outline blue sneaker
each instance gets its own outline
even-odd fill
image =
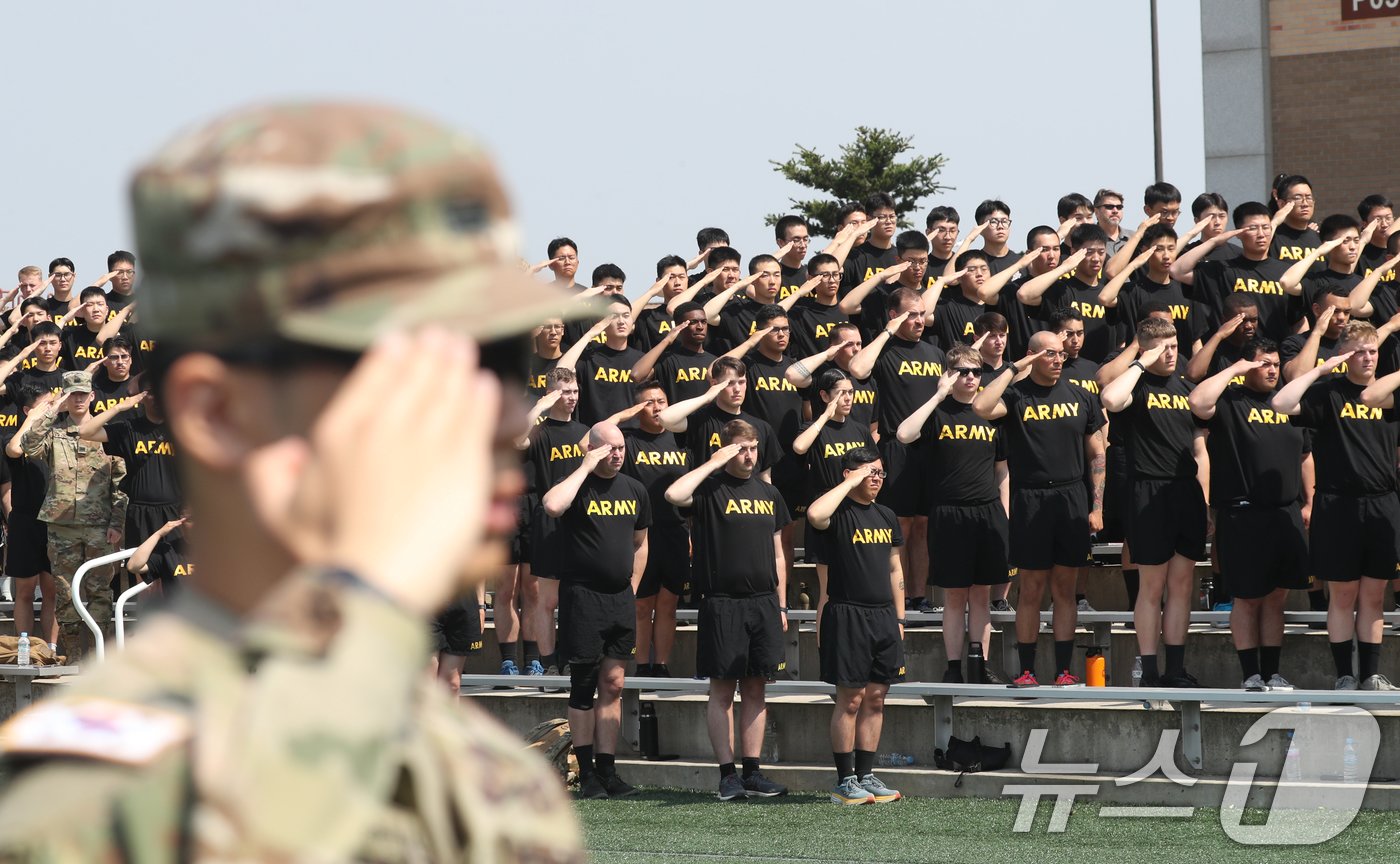
[[[531,676],[543,676],[545,672],[544,668],[539,660],[531,660],[526,669],[524,674]]]
[[[507,659],[502,661],[499,674],[504,675],[519,675],[521,674],[514,660]]]

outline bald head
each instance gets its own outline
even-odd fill
[[[597,466],[594,473],[604,478],[616,476],[619,472],[625,459],[625,439],[620,429],[616,424],[604,421],[596,424],[589,431],[588,442],[590,450],[605,446],[612,447],[611,452]]]
[[[1046,331],[1041,331],[1032,335],[1028,342],[1028,354],[1047,350],[1063,350],[1063,338],[1057,333]]]

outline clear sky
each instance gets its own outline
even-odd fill
[[[771,169],[800,143],[831,155],[863,124],[912,134],[918,152],[948,157],[941,182],[957,188],[936,200],[959,208],[967,225],[979,200],[998,196],[1013,206],[1013,240],[1037,223],[1052,222],[1058,196],[1110,186],[1125,193],[1133,225],[1153,169],[1148,0],[900,2],[883,3],[651,2],[474,2],[442,0],[241,0],[229,3],[79,0],[71,3],[0,3],[0,21],[9,49],[0,92],[9,122],[0,149],[7,203],[0,221],[0,246],[8,272],[61,255],[74,258],[83,283],[104,273],[106,252],[131,244],[124,189],[131,168],[177,130],[240,103],[322,96],[363,98],[412,105],[479,135],[496,155],[515,203],[529,260],[540,260],[549,238],[566,233],[581,246],[580,280],[605,260],[623,266],[632,292],[650,283],[659,256],[695,254],[694,232],[704,225],[723,226],[746,257],[775,246],[762,218],[806,194]],[[1191,200],[1204,179],[1199,7],[1185,0],[1160,3],[1166,177]]]

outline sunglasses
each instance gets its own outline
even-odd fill
[[[981,370],[977,368],[958,367],[950,370],[959,376],[978,376],[981,374]]]

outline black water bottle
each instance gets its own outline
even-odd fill
[[[967,660],[967,683],[986,684],[985,659],[981,642],[970,642]]]
[[[658,724],[654,705],[649,702],[642,702],[639,709],[639,741],[641,753],[644,759],[655,761],[659,756]]]

